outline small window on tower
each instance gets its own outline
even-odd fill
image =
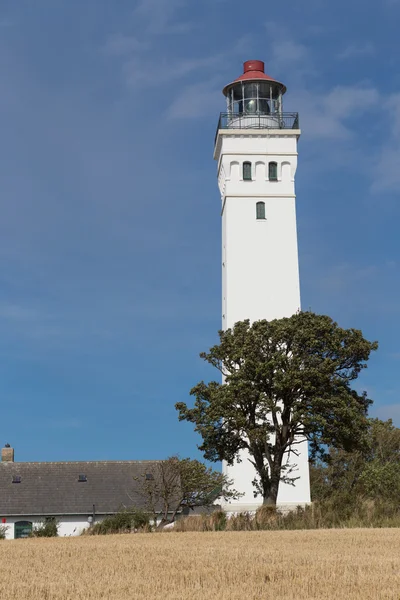
[[[256,205],[256,219],[259,220],[265,220],[265,203],[263,202],[257,202]]]
[[[278,177],[278,173],[277,164],[276,162],[271,162],[270,161],[268,170],[269,180],[272,181],[277,181]]]
[[[252,180],[252,175],[251,171],[252,169],[251,162],[244,162],[243,165],[243,180]]]

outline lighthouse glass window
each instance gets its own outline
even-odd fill
[[[244,162],[243,165],[243,180],[252,180],[252,175],[251,170],[252,172],[252,167],[250,162]]]
[[[252,83],[243,83],[241,82],[232,87],[229,98],[230,112],[237,114],[251,115],[254,114],[270,114],[270,104],[273,104],[275,95],[275,91],[269,84],[250,82]]]

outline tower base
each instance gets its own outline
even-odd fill
[[[221,503],[221,509],[229,516],[227,517],[236,515],[240,513],[246,513],[255,514],[258,508],[262,507],[262,503],[256,503],[248,504],[238,502],[234,504],[225,503]],[[277,503],[276,508],[280,513],[286,514],[290,512],[295,511],[299,507],[304,509],[306,506],[310,506],[312,502],[302,503]]]
[[[257,476],[256,470],[249,460],[250,457],[247,451],[242,450],[239,455],[239,460],[232,465],[223,462],[222,469],[227,478],[233,482],[232,488],[242,494],[238,499],[230,502],[221,502],[221,508],[228,513],[253,512],[257,510],[263,503],[261,496],[254,497],[254,487],[252,482]],[[294,457],[290,463],[292,471],[289,476],[293,479],[292,484],[288,483],[280,482],[279,487],[277,501],[277,507],[286,511],[295,509],[299,506],[303,507],[311,504],[308,452],[308,444],[306,439],[296,446],[298,456]]]

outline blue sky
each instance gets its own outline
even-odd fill
[[[189,400],[188,392],[197,381],[215,376],[197,356],[215,342],[220,323],[220,208],[212,150],[218,113],[225,109],[221,88],[240,74],[245,59],[264,59],[267,73],[286,83],[285,109],[299,111],[302,134],[296,185],[302,298],[303,307],[331,315],[344,326],[361,328],[366,336],[381,343],[360,383],[375,400],[374,414],[400,422],[399,388],[400,286],[399,234],[400,200],[400,73],[398,68],[400,0],[382,0],[382,4],[319,0],[268,4],[258,0],[248,6],[233,0],[146,0],[109,2],[104,0],[3,0],[0,6],[0,331],[0,389],[2,401],[1,443],[10,442],[16,449],[16,460],[154,459],[174,454],[199,456],[191,426],[177,421],[174,403]]]

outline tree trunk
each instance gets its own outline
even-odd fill
[[[265,505],[276,506],[277,499],[280,479],[280,469],[278,469],[278,472],[273,472],[269,478],[268,485],[264,485],[263,504]]]
[[[270,493],[266,496],[264,496],[263,500],[263,504],[266,505],[272,506],[276,506],[277,500],[277,491],[270,490]]]

